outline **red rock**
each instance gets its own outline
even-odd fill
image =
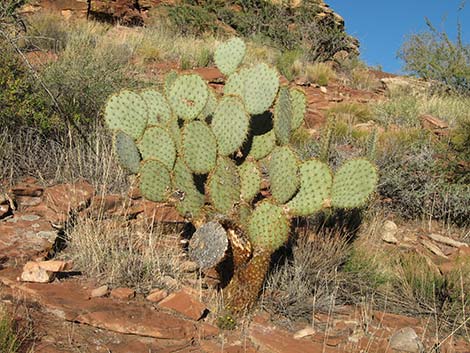
[[[0,219],[1,219],[7,216],[10,212],[11,211],[10,206],[9,204],[2,204],[4,205],[0,205]]]
[[[170,309],[175,311],[191,319],[195,320],[199,320],[202,316],[206,310],[206,306],[193,296],[186,291],[182,290],[171,294],[166,298],[159,303],[159,307]]]
[[[59,272],[68,271],[72,269],[73,265],[74,264],[70,261],[49,260],[50,261],[40,261],[36,263],[43,269],[50,272]]]
[[[149,301],[156,303],[160,302],[162,300],[168,296],[168,292],[165,290],[161,289],[157,289],[153,291],[145,298]]]
[[[101,286],[92,290],[90,294],[91,299],[92,298],[96,298],[105,296],[108,292],[108,286],[106,285],[102,285],[104,286]]]
[[[23,271],[21,275],[20,280],[26,282],[47,283],[51,282],[54,278],[54,272],[45,270],[44,268],[41,268],[37,262],[28,262],[23,266]]]
[[[120,195],[114,194],[109,195],[101,196],[94,196],[91,201],[90,205],[86,210],[87,215],[91,215],[95,217],[99,217],[103,215],[109,215],[122,214],[124,210],[125,206],[125,202],[124,198]]]
[[[43,194],[44,188],[40,186],[34,184],[26,183],[22,183],[12,187],[10,191],[9,190],[9,194],[12,194],[15,198],[19,196],[39,197]]]
[[[164,223],[181,223],[185,221],[184,219],[173,206],[161,203],[157,203],[150,201],[146,200],[142,200],[141,203],[143,210],[138,217],[147,220],[149,224]]]
[[[51,209],[59,213],[68,214],[72,211],[77,211],[82,208],[88,203],[89,203],[94,193],[93,187],[87,181],[81,181],[73,184],[60,184],[48,188],[44,191],[43,198],[47,206]]]
[[[123,300],[128,300],[134,298],[136,293],[135,292],[133,289],[120,287],[118,288],[116,288],[111,291],[110,296],[113,298]]]

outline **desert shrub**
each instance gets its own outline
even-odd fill
[[[336,74],[331,65],[324,63],[316,63],[314,64],[307,64],[305,68],[305,74],[308,81],[315,83],[321,86],[327,86],[330,81],[336,78]]]
[[[331,119],[335,119],[337,121],[341,121],[345,122],[350,125],[368,122],[372,117],[372,113],[369,106],[366,104],[355,102],[341,102],[331,107],[327,112],[327,116]]]
[[[412,145],[405,151],[401,150],[394,154],[383,154],[377,161],[382,171],[379,186],[379,193],[383,196],[392,200],[389,206],[405,218],[419,218],[423,217],[444,220],[461,225],[468,224],[470,217],[470,185],[447,180],[441,169],[433,147],[428,143],[417,143]]]
[[[177,6],[169,6],[167,9],[169,18],[172,20],[177,30],[183,34],[201,34],[207,32],[213,32],[217,31],[217,19],[216,15],[204,6],[190,4],[194,1],[185,1],[187,2]]]
[[[263,299],[263,306],[270,312],[292,320],[301,319],[312,320],[313,303],[316,310],[327,310],[336,293],[337,281],[337,270],[346,260],[349,248],[348,239],[337,232],[322,232],[316,233],[309,229],[293,246],[291,255],[284,264],[274,269],[268,278],[265,287]]]
[[[44,131],[47,131],[56,126],[60,121],[50,107],[47,98],[43,93],[37,82],[31,74],[18,55],[7,42],[0,40],[0,51],[3,53],[0,56],[0,107],[0,125],[4,128],[9,128],[13,129],[23,126],[28,126],[37,127]]]
[[[64,49],[67,43],[67,37],[70,30],[70,24],[64,22],[63,18],[60,14],[40,12],[27,17],[26,22],[26,27],[27,29],[25,37],[23,39],[24,46],[29,49],[50,50],[56,52],[58,52]]]
[[[419,118],[419,102],[416,96],[407,92],[402,92],[396,91],[391,94],[387,100],[380,101],[372,105],[372,108],[374,112],[375,120],[379,122],[382,125],[387,126],[393,124],[406,127],[416,127],[420,126]]]
[[[276,60],[276,66],[279,71],[287,80],[291,81],[295,79],[295,77],[299,75],[301,68],[298,63],[299,63],[299,59],[302,53],[298,50],[288,50],[279,54]]]
[[[133,82],[125,73],[132,53],[129,47],[123,44],[116,44],[112,42],[107,42],[105,38],[95,35],[88,31],[77,31],[70,34],[66,47],[57,60],[53,62],[41,73],[45,83],[60,104],[64,115],[78,124],[84,126],[97,119],[104,103],[110,94],[124,87],[131,86]]]
[[[462,34],[459,26],[457,39],[453,42],[446,32],[437,30],[428,20],[428,31],[422,33],[410,35],[401,48],[398,55],[405,63],[404,68],[406,71],[428,80],[434,80],[454,90],[468,95],[470,91],[470,45],[463,42]]]
[[[3,353],[17,353],[21,352],[26,351],[25,342],[28,337],[28,332],[20,327],[14,317],[14,313],[10,311],[4,303],[0,303],[0,351]]]

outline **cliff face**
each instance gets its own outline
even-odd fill
[[[211,6],[205,6],[206,1],[202,0],[195,1],[179,0],[33,0],[24,8],[24,12],[29,13],[44,10],[50,10],[59,12],[66,17],[89,17],[108,22],[117,22],[123,25],[143,25],[148,17],[149,9],[167,8],[190,7],[197,11],[209,12],[215,22],[220,22],[224,27],[233,29],[243,35],[248,35],[235,24],[230,22],[233,18],[240,17],[240,13],[245,16],[246,9],[241,9],[240,5],[234,6],[231,1],[222,1],[218,3],[219,9],[214,10],[214,4],[218,1],[211,1]],[[332,43],[329,37],[322,38],[323,42],[316,42],[312,41],[312,45],[337,45],[337,47],[328,49],[333,52],[343,52],[344,56],[350,53],[358,54],[359,42],[345,33],[345,20],[333,10],[322,0],[269,0],[277,8],[283,9],[277,15],[281,13],[290,18],[270,32],[285,31],[284,35],[294,37],[304,37],[302,24],[298,23],[297,18],[304,18],[303,26],[310,22],[324,33],[329,32],[334,32],[341,35],[341,44]],[[305,20],[305,12],[311,15]],[[153,15],[161,11],[152,11]],[[232,11],[236,14],[226,14]],[[252,15],[257,13],[255,8]],[[313,40],[316,35],[310,36]]]

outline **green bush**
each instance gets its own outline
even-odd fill
[[[399,57],[405,62],[404,69],[409,72],[425,79],[434,80],[448,87],[457,91],[468,95],[470,92],[470,44],[463,43],[461,30],[458,31],[458,38],[454,41],[451,40],[446,32],[439,31],[427,20],[429,31],[411,35],[402,46],[398,54]]]
[[[57,60],[49,65],[42,74],[45,83],[60,104],[65,115],[79,124],[85,125],[96,120],[105,101],[111,93],[115,92],[126,86],[131,85],[132,81],[126,74],[126,70],[132,51],[125,45],[106,42],[104,38],[96,36],[88,31],[77,31],[70,34],[65,48]]]
[[[58,52],[64,49],[66,45],[68,33],[70,30],[70,24],[64,23],[62,16],[56,13],[44,13],[40,12],[29,16],[26,21],[26,29],[27,27],[26,35],[24,39],[24,47],[35,50],[48,50]]]
[[[0,74],[0,126],[5,129],[10,128],[15,129],[20,126],[32,126],[47,130],[54,127],[59,121],[57,117],[49,106],[48,101],[39,86],[17,54],[7,42],[0,41]]]

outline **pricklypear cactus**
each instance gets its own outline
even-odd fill
[[[330,207],[349,209],[364,206],[376,187],[378,177],[375,165],[362,157],[347,162],[334,174],[324,159],[301,160],[290,146],[291,135],[302,125],[307,107],[305,94],[302,90],[280,85],[277,70],[265,64],[258,64],[248,67],[241,66],[246,49],[242,40],[236,37],[219,46],[214,55],[216,64],[227,78],[223,96],[219,96],[197,75],[179,75],[172,71],[166,78],[161,92],[150,89],[139,92],[123,91],[110,98],[105,109],[105,121],[114,134],[114,146],[118,159],[125,169],[137,175],[143,196],[150,200],[172,202],[181,215],[199,227],[193,243],[199,245],[190,252],[203,269],[214,265],[223,257],[226,241],[230,242],[234,268],[233,278],[224,290],[229,318],[248,309],[256,302],[271,260],[271,254],[288,241],[291,218],[310,215]],[[263,183],[269,185],[269,193],[261,192]]]

